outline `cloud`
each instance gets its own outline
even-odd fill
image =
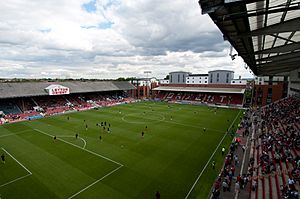
[[[243,67],[243,62],[240,58],[232,62],[228,54],[229,43],[223,41],[222,35],[208,16],[202,15],[197,1],[191,0],[182,1],[178,0],[145,0],[141,1],[133,0],[78,0],[74,1],[62,0],[27,1],[19,0],[1,1],[0,12],[0,77],[71,77],[114,78],[122,76],[144,76],[143,71],[151,70],[153,76],[162,77],[174,70],[184,70],[195,73],[202,73],[215,69],[231,69],[244,76],[251,76]]]

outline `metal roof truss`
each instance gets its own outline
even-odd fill
[[[246,63],[256,75],[272,75],[291,71],[300,67],[300,0],[198,0],[204,14],[208,14],[224,35],[224,38],[229,41]]]

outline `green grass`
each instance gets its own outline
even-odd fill
[[[5,150],[0,152],[6,154],[6,164],[0,163],[0,198],[67,198],[73,196],[77,198],[133,199],[154,199],[155,192],[159,191],[164,199],[185,198],[198,176],[201,172],[230,126],[236,127],[240,119],[239,115],[242,111],[234,109],[218,109],[215,115],[214,110],[207,107],[187,105],[170,105],[163,103],[143,102],[68,114],[36,120],[4,125],[0,126],[0,146]],[[188,198],[195,198],[206,199],[213,183],[223,162],[219,148],[212,160],[217,160],[216,170],[212,170],[210,162]],[[106,133],[101,127],[95,126],[103,120],[111,124],[111,133]],[[232,138],[227,134],[221,146],[228,146]],[[140,136],[142,131],[146,132],[144,137]],[[80,139],[75,138],[75,133],[79,134]],[[13,156],[17,161],[9,156],[6,151]],[[55,134],[57,140],[52,139]],[[68,115],[71,120],[66,120]],[[84,129],[87,123],[88,129]],[[102,140],[98,139],[101,134]],[[203,128],[207,129],[203,133]]]

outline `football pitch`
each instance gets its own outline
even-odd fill
[[[0,199],[15,198],[78,198],[133,199],[154,199],[156,191],[160,192],[162,199],[182,199],[189,198],[206,199],[214,181],[223,163],[221,152],[221,146],[228,147],[233,138],[226,134],[227,129],[236,129],[243,111],[235,109],[218,109],[201,106],[170,104],[159,102],[142,102],[129,104],[61,115],[36,120],[4,125],[0,126],[0,155],[5,154],[5,163],[0,162]],[[212,169],[211,162],[216,160],[216,170]],[[106,122],[105,129],[101,126],[101,122]],[[75,134],[79,135],[76,140]]]

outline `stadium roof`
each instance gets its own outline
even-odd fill
[[[124,81],[120,82],[114,81],[71,81],[69,82],[37,82],[15,83],[0,83],[0,99],[9,98],[19,97],[42,96],[48,95],[45,89],[46,88],[52,85],[61,85],[70,88],[70,94],[75,93],[101,92],[104,91],[113,91],[130,90],[136,88],[128,82]]]
[[[189,74],[190,77],[197,76],[208,76],[208,74]]]
[[[213,71],[209,71],[208,73],[213,72],[230,72],[234,73],[234,71],[230,70],[211,70]]]
[[[242,94],[246,91],[245,90],[244,88],[223,88],[205,87],[181,87],[162,86],[155,88],[152,90],[163,91],[169,91],[193,92],[211,93],[225,93],[238,94]]]
[[[256,75],[267,75],[284,74],[300,67],[299,60],[300,62],[300,0],[198,0],[204,14],[208,14],[224,35],[224,39],[228,40],[237,51],[239,56],[241,56],[254,73]]]
[[[191,72],[179,71],[173,71],[175,72],[170,72],[170,74],[173,73],[189,73]]]

